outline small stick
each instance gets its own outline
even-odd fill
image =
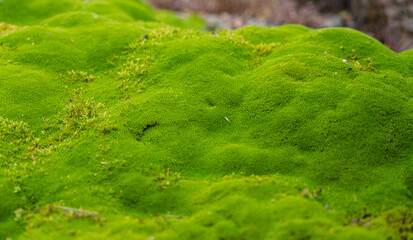
[[[169,175],[169,168],[168,166],[167,172],[167,176],[166,176],[168,179]]]
[[[71,211],[75,213],[84,213],[86,217],[87,216],[97,216],[98,214],[98,212],[91,211],[80,209],[73,208],[61,206],[57,206],[57,208],[62,209],[67,211]]]
[[[165,215],[165,218],[176,218],[177,219],[188,218],[188,216],[184,216],[170,215]]]
[[[225,118],[227,122],[231,122],[230,121],[227,117],[223,117]]]

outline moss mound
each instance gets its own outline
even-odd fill
[[[0,6],[0,53],[0,237],[14,239],[103,239],[352,239],[412,239],[413,213],[413,73],[412,50],[397,54],[369,37],[352,29],[328,29],[314,30],[295,25],[269,28],[251,27],[211,34],[197,30],[204,22],[195,16],[182,19],[170,12],[157,12],[141,1],[74,1],[28,1],[2,0]]]

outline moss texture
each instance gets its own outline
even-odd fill
[[[0,237],[12,239],[271,239],[413,239],[413,54],[412,50],[397,54],[370,37],[351,29],[326,29],[314,30],[295,25],[268,28],[248,27],[237,30],[212,33],[200,31],[204,21],[193,15],[183,19],[170,12],[153,10],[144,2],[128,0],[53,1],[2,0],[0,6],[0,69]]]

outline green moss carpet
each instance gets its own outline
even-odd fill
[[[155,11],[147,4],[137,0],[0,0],[0,149],[0,239],[336,239],[413,239],[413,49],[397,54],[375,40],[355,30],[340,28],[314,30],[296,25],[266,28],[252,27],[214,33],[201,31],[204,22],[195,15],[183,17],[167,11]]]

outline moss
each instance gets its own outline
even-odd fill
[[[154,11],[141,1],[19,1],[3,0],[0,4],[1,29],[0,38],[0,184],[0,221],[0,237],[16,239],[109,238],[166,239],[411,239],[413,132],[413,92],[411,51],[396,54],[368,36],[350,29],[327,29],[313,30],[297,25],[267,28],[248,27],[233,31],[210,33],[190,28],[200,28],[203,22],[195,16],[183,19],[170,12]]]
[[[0,107],[3,118],[4,117],[12,119],[22,119],[31,125],[38,126],[45,119],[49,118],[57,112],[61,108],[61,104],[64,100],[65,95],[63,86],[58,82],[59,78],[54,74],[32,68],[28,66],[24,67],[20,65],[9,64],[5,66],[1,66],[1,71],[9,74],[5,75],[2,75],[0,84],[1,100],[2,104]]]
[[[170,11],[164,10],[160,10],[158,11],[157,11],[155,16],[156,20],[168,23],[168,25],[169,25],[181,28],[197,28],[202,29],[205,25],[205,21],[201,18],[194,14],[189,14],[191,15],[178,17],[177,18],[176,13]]]

